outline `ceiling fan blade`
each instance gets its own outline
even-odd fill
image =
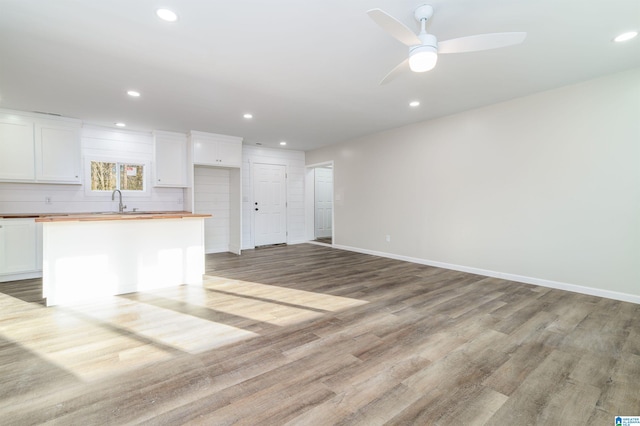
[[[409,58],[407,58],[390,71],[380,82],[379,85],[383,85],[389,82],[395,78],[396,76],[409,69]]]
[[[371,19],[392,36],[407,46],[419,45],[421,42],[417,35],[405,25],[396,19],[380,9],[370,9],[367,13]]]
[[[438,53],[455,53],[470,52],[494,49],[522,43],[526,37],[527,32],[506,32],[504,33],[496,33],[482,34],[458,38],[442,41],[438,43]]]

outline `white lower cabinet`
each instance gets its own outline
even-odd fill
[[[41,272],[42,268],[40,251],[41,241],[41,227],[35,223],[35,219],[0,219],[0,282],[41,276]]]

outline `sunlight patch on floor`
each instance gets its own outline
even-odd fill
[[[172,355],[168,351],[119,332],[80,318],[64,309],[40,307],[5,295],[0,294],[0,305],[3,311],[0,321],[0,335],[38,356],[67,371],[81,380],[90,381],[105,377],[116,372],[130,370],[150,363],[169,359]],[[30,307],[14,318],[7,317],[4,310],[7,307],[21,305]],[[131,356],[134,352],[137,356]]]
[[[109,296],[91,302],[48,308],[0,293],[0,336],[39,356],[84,381],[91,381],[168,359],[182,352],[196,354],[257,336],[259,334],[233,325],[256,326],[260,330],[260,323],[278,326],[286,326],[318,318],[324,315],[368,303],[362,300],[277,286],[205,275],[203,286],[178,286],[146,293],[134,293],[130,297]],[[215,321],[202,316],[201,308],[209,309]],[[172,301],[164,306],[157,306],[163,299]],[[229,324],[225,324],[225,315],[229,315]],[[218,321],[216,312],[223,318]],[[136,294],[143,296],[137,301]]]
[[[40,307],[0,293],[0,305],[2,312],[0,319],[0,335],[31,352],[69,372],[83,381],[92,381],[112,374],[126,371],[176,356],[174,350],[195,354],[256,336],[256,334],[242,329],[115,296],[106,298],[102,301],[63,307]],[[23,311],[14,318],[4,314],[13,311]]]
[[[322,293],[313,292],[272,285],[246,281],[236,280],[231,280],[216,276],[204,275],[203,287],[213,289],[227,291],[242,296],[246,296],[259,297],[271,300],[277,303],[283,303],[297,305],[303,307],[318,309],[334,312],[347,308],[362,305],[368,303],[367,301]]]
[[[202,287],[207,290],[202,301],[189,300],[190,303],[197,303],[219,311],[281,326],[288,325],[319,317],[330,312],[334,312],[368,303],[362,300],[265,284],[238,280],[231,280],[220,277],[205,275]]]
[[[113,297],[108,303],[100,302],[79,305],[67,308],[88,317],[112,325],[148,339],[188,353],[196,354],[242,340],[256,336],[255,333],[225,324],[204,319],[170,309],[164,308],[125,298]]]

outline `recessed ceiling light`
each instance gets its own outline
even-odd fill
[[[250,113],[246,113],[242,116],[246,119],[250,119],[253,118],[253,115]]]
[[[161,19],[168,22],[173,22],[177,21],[178,17],[176,13],[168,9],[157,9],[156,12],[157,16]]]
[[[128,90],[130,91],[127,91],[127,94],[132,97],[140,97],[140,92],[132,90]]]
[[[122,122],[118,122],[114,124],[117,126],[120,127],[126,127],[126,124]]]
[[[409,106],[414,107],[416,107],[420,105],[420,102],[418,101],[413,101],[409,103]]]
[[[281,140],[280,145],[283,146],[287,145],[287,142],[283,141],[282,142]]]
[[[632,39],[638,35],[638,31],[629,31],[631,32],[626,32],[615,37],[614,40],[616,42],[622,42],[627,41]]]

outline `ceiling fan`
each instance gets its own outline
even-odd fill
[[[399,64],[384,77],[380,83],[382,86],[408,67],[415,72],[424,72],[433,69],[437,63],[438,54],[472,52],[499,48],[522,43],[526,36],[526,32],[510,32],[481,34],[457,38],[439,42],[435,36],[426,32],[426,22],[433,14],[433,7],[425,4],[416,8],[414,16],[421,26],[420,34],[416,34],[405,25],[390,15],[380,9],[374,9],[367,11],[369,17],[392,36],[409,47],[409,57]]]

